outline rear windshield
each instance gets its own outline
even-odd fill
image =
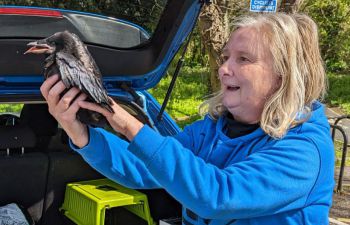
[[[68,14],[67,15],[70,22],[78,21],[74,26],[83,33],[84,33],[84,29],[78,27],[83,24],[88,28],[85,29],[86,34],[82,34],[88,42],[89,37],[96,36],[96,32],[104,33],[105,38],[101,37],[102,42],[106,42],[97,44],[104,44],[115,47],[132,47],[135,45],[140,44],[134,41],[126,44],[119,41],[109,41],[112,39],[116,39],[109,36],[113,35],[115,30],[121,30],[124,32],[130,28],[112,24],[116,21],[113,18],[125,21],[127,21],[128,26],[138,27],[142,34],[137,37],[141,43],[150,38],[155,30],[167,2],[167,0],[102,0],[98,1],[90,0],[85,1],[79,0],[66,0],[62,1],[52,0],[0,0],[0,6],[27,6],[34,7],[53,8],[97,14],[111,18],[105,18],[107,21],[93,21],[94,19],[87,14],[84,16],[80,16]],[[126,39],[134,39],[130,35],[122,38]],[[114,46],[120,42],[122,46]],[[131,34],[136,32],[135,31],[130,31]],[[17,36],[15,31],[13,36]],[[95,30],[91,31],[92,26]],[[109,40],[107,41],[103,41],[103,39]]]

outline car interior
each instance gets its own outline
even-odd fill
[[[161,107],[145,90],[155,85],[165,73],[167,67],[193,27],[197,13],[187,13],[189,8],[198,7],[200,3],[191,0],[177,1],[172,0],[167,2],[154,33],[150,36],[140,27],[106,17],[66,10],[55,10],[7,6],[0,6],[0,25],[2,29],[0,36],[0,180],[0,207],[12,203],[17,204],[22,210],[30,224],[51,225],[75,224],[66,217],[61,209],[65,196],[66,184],[74,182],[105,178],[88,165],[79,154],[70,149],[67,135],[48,111],[48,107],[40,93],[39,88],[43,80],[43,56],[21,54],[26,51],[28,42],[46,37],[58,31],[68,30],[80,36],[96,61],[103,75],[104,86],[108,89],[110,96],[129,112],[142,122],[152,127],[164,135],[175,134],[179,129],[165,112],[162,118],[157,118]],[[167,192],[161,189],[139,190],[147,195],[151,216],[157,225],[160,219],[176,218],[181,217],[181,206]],[[146,224],[143,220],[120,207],[107,210],[104,224],[115,224],[133,225]],[[7,105],[20,105],[20,110],[15,112],[5,109]],[[183,25],[182,21],[186,18],[189,23]],[[139,98],[141,91],[144,98]],[[106,126],[109,131],[113,130]]]
[[[0,196],[0,205],[5,205],[11,203],[15,203],[24,208],[28,213],[30,218],[37,224],[57,225],[66,224],[74,224],[64,216],[60,209],[63,203],[66,186],[67,183],[103,178],[103,176],[90,167],[81,157],[81,156],[69,148],[68,143],[68,137],[48,111],[47,105],[43,103],[24,103],[20,115],[10,114],[4,114],[0,115],[0,175],[1,179]],[[158,189],[154,190],[139,190],[147,195],[152,217],[154,221],[159,221],[159,219],[177,217],[181,215],[181,209],[179,204],[163,190]],[[127,224],[144,224],[144,221],[137,218],[126,211],[117,211],[114,209],[106,212],[106,219],[105,224]],[[139,109],[124,105],[124,108],[133,114],[141,121],[145,123],[144,116],[136,116]]]
[[[156,85],[165,73],[168,66],[192,29],[203,1],[184,0],[182,1],[168,0],[153,32],[150,36],[144,29],[127,22],[109,17],[75,11],[34,7],[0,6],[0,25],[3,29],[0,33],[0,207],[14,202],[21,208],[30,224],[51,225],[75,224],[65,216],[61,208],[64,201],[67,183],[105,178],[88,165],[79,154],[70,149],[68,136],[48,111],[48,107],[40,93],[39,88],[43,81],[43,68],[44,56],[23,54],[28,47],[26,43],[47,37],[58,31],[68,30],[78,35],[84,41],[100,69],[103,76],[103,84],[112,98],[139,120],[165,135],[173,135],[180,129],[166,113],[159,116],[160,106],[146,90]],[[156,224],[162,219],[181,217],[181,205],[162,189],[139,190],[147,195],[151,215]],[[105,224],[139,225],[146,223],[122,208],[113,208],[106,211]],[[16,105],[21,109],[14,111],[6,108],[9,105]],[[114,132],[106,124],[105,129]]]

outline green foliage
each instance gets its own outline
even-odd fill
[[[329,83],[329,87],[328,94],[326,98],[327,103],[332,106],[338,106],[342,108],[346,113],[350,114],[350,76],[346,75],[342,75],[330,73],[331,74],[328,74]]]
[[[343,147],[343,142],[339,141],[336,140],[334,143],[335,155],[336,162],[335,160],[335,162],[336,166],[340,166],[341,164],[342,155]],[[347,156],[346,159],[345,164],[346,166],[350,166],[350,156]]]
[[[350,72],[350,17],[350,0],[307,0],[303,10],[302,11],[310,15],[316,22],[319,28],[321,53],[326,65],[328,72]]]
[[[201,117],[198,113],[198,109],[199,105],[203,102],[204,98],[209,94],[208,84],[209,72],[207,68],[196,67],[192,68],[186,66],[182,68],[178,77],[170,99],[167,106],[166,111],[173,117],[180,127],[184,127],[185,125],[201,118]],[[174,68],[170,68],[168,74],[160,81],[161,82],[149,91],[162,105],[164,99],[171,80]]]
[[[208,67],[209,62],[208,61],[208,55],[206,54],[205,47],[202,41],[198,25],[196,25],[193,31],[193,33],[188,47],[185,56],[185,61],[187,66],[193,67],[197,67],[199,66],[204,67]],[[182,52],[182,48],[181,48],[179,52]]]
[[[8,113],[6,112],[18,113],[20,112],[23,106],[23,104],[0,104],[0,113]]]

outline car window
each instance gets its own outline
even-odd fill
[[[64,15],[73,23],[73,26],[78,28],[86,39],[85,41],[94,43],[95,39],[97,44],[107,45],[108,46],[125,48],[126,47],[134,47],[134,46],[142,43],[151,37],[156,28],[167,1],[165,0],[106,0],[94,1],[90,0],[86,1],[77,0],[65,1],[31,0],[0,0],[0,5],[7,6],[26,6],[35,7],[54,8],[77,11],[86,13],[88,14],[68,14]],[[135,31],[130,32],[128,26],[132,28],[134,23],[142,32],[141,37],[136,37],[139,41],[131,41],[133,35]],[[126,21],[125,26],[118,25],[115,23],[116,19]],[[128,42],[114,41],[111,39],[116,39],[121,38],[128,39]],[[87,13],[98,14],[105,17],[97,18]],[[130,35],[124,35],[129,31]],[[100,32],[100,37],[97,37]],[[115,37],[112,36],[114,33]]]
[[[13,103],[1,103],[0,101],[0,126],[12,126],[18,123],[19,121],[20,111],[22,110],[23,106],[23,104]]]

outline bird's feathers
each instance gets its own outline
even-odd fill
[[[77,60],[74,56],[63,52],[57,52],[56,55],[56,62],[58,66],[61,76],[61,78],[67,88],[76,87],[81,90],[89,96],[92,100],[108,110],[108,111],[113,112],[112,108],[108,105],[111,103],[106,92],[104,89],[100,78],[95,76],[92,72],[87,70],[84,66],[81,61]]]
[[[73,45],[76,47],[72,48],[74,50],[73,54],[82,62],[85,68],[96,76],[101,78],[102,76],[100,71],[95,61],[88,50],[86,46],[80,39],[77,35],[73,33],[69,33],[68,31],[63,31],[65,32],[62,32],[63,37],[66,36],[70,36],[71,41],[73,42],[68,44]]]
[[[105,108],[110,112],[114,112],[111,106],[112,103],[107,94],[106,90],[103,86],[101,73],[95,61],[89,52],[85,44],[80,40],[78,36],[67,31],[65,31],[56,33],[49,37],[43,39],[28,43],[31,48],[24,53],[42,54],[46,54],[47,58],[45,59],[44,74],[45,78],[57,73],[59,73],[63,82],[67,88],[76,87],[89,96],[86,100],[94,102]],[[84,109],[80,109],[76,116],[84,123],[99,126],[104,119],[102,115],[96,112],[89,111]]]

